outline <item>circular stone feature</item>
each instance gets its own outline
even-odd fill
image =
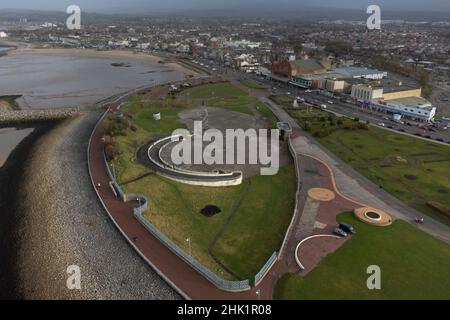
[[[207,217],[211,217],[220,213],[221,211],[222,210],[218,207],[213,205],[206,205],[200,212],[201,214]]]
[[[373,208],[367,207],[362,207],[364,208],[359,208],[354,210],[354,213],[357,218],[362,221],[369,224],[379,226],[388,226],[392,224],[393,220],[391,216],[387,213],[381,210]]]
[[[332,191],[327,189],[321,188],[313,188],[308,191],[308,196],[314,200],[326,202],[327,201],[331,201],[335,199],[335,193]]]

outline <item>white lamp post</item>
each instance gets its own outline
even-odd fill
[[[189,249],[189,256],[192,256],[192,251],[191,242],[191,238],[187,238],[186,241],[187,243],[188,241]]]

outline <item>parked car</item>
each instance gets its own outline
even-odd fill
[[[344,222],[342,222],[339,224],[339,228],[343,230],[343,231],[347,233],[356,234],[356,230],[349,224]]]
[[[347,237],[348,235],[345,231],[340,228],[335,228],[334,230],[334,234],[344,237]]]
[[[321,104],[321,108],[324,109],[328,108],[327,107],[325,104]]]
[[[402,128],[397,129],[398,131],[403,132],[407,132]]]
[[[327,104],[334,104],[334,102],[330,100],[326,101],[329,103]]]
[[[382,122],[378,123],[379,126],[385,127],[385,124]]]
[[[436,141],[443,142],[445,141],[441,138],[437,138]]]

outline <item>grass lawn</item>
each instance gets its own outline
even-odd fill
[[[429,201],[435,201],[450,209],[450,148],[445,146],[395,133],[371,126],[368,131],[362,130],[355,131],[341,130],[336,131],[327,137],[319,139],[322,144],[368,178],[379,185],[383,186],[384,189],[409,205],[445,223],[450,225],[450,218],[425,205]]]
[[[295,193],[295,174],[293,164],[281,168],[278,174],[274,177],[266,176],[255,176],[250,179],[249,191],[232,221],[214,248],[214,252],[221,261],[230,269],[241,277],[252,279],[261,268],[274,251],[278,251],[280,247],[293,214]]]
[[[210,84],[192,88],[183,93],[183,97],[189,100],[200,102],[199,100],[204,101],[207,106],[212,107],[218,107],[245,114],[254,115],[254,113],[250,107],[253,106],[257,107],[262,114],[270,121],[272,127],[276,127],[277,119],[266,105],[244,91],[230,83],[221,83],[217,84]]]
[[[156,175],[151,175],[123,186],[124,193],[144,193],[149,200],[149,209],[145,214],[146,218],[183,249],[188,250],[187,238],[191,239],[193,256],[212,271],[226,279],[235,280],[235,278],[220,267],[208,253],[208,247],[235,208],[235,215],[213,249],[216,255],[224,265],[242,278],[251,280],[274,251],[278,251],[294,211],[295,183],[294,167],[292,163],[282,168],[277,176],[256,176],[246,180],[239,186],[220,188],[197,187],[178,183]],[[113,138],[120,152],[119,156],[113,161],[119,183],[127,182],[151,170],[134,162],[135,153],[138,147],[154,135],[169,134],[175,129],[183,126],[178,120],[177,116],[180,111],[199,105],[192,96],[199,100],[209,96],[208,104],[232,109],[236,111],[240,108],[253,115],[253,111],[248,108],[254,104],[272,123],[277,121],[274,116],[266,106],[231,84],[218,84],[196,87],[188,90],[189,94],[183,93],[182,98],[148,102],[142,102],[142,97],[137,96],[123,106],[122,111],[127,115],[132,116],[132,122],[136,127],[136,131],[128,129]],[[217,205],[223,212],[213,217],[205,217],[199,212],[207,205]],[[162,117],[161,121],[153,121],[153,113],[161,112]],[[243,201],[238,201],[245,190]],[[213,87],[215,94],[209,95]]]
[[[230,83],[226,82],[224,83],[220,83],[198,86],[188,90],[188,97],[194,99],[205,99],[217,97],[230,98],[234,98],[239,97],[248,96],[248,94],[239,88]]]
[[[276,96],[271,96],[270,99],[274,101],[276,103],[282,105],[288,105],[292,106],[292,105],[294,101],[295,100],[291,97],[286,95],[274,95]]]
[[[450,246],[432,237],[413,226],[403,221],[395,221],[392,226],[383,228],[367,225],[354,218],[352,214],[348,213],[339,216],[337,220],[349,222],[357,229],[357,234],[334,253],[324,258],[317,267],[305,277],[289,274],[285,276],[278,282],[274,295],[275,299],[296,299],[300,300],[317,299],[450,299]],[[378,265],[381,270],[381,290],[367,290],[366,281],[369,276],[366,271],[369,265]]]
[[[338,119],[329,113],[316,108],[312,108],[308,110],[289,110],[290,115],[296,119],[301,127],[315,134],[325,129],[334,129],[328,136],[317,138],[319,142],[373,182],[381,186],[387,191],[414,208],[450,226],[450,216],[446,216],[426,205],[430,201],[437,202],[443,207],[450,211],[450,148],[430,141],[426,141],[375,127],[370,126],[368,130],[347,130],[343,128],[356,123],[352,119],[344,118],[339,118],[342,123],[338,125]]]
[[[124,187],[125,193],[143,193],[149,200],[149,210],[144,213],[145,217],[174,242],[187,252],[188,246],[186,239],[191,237],[192,252],[193,256],[212,271],[221,276],[233,280],[232,275],[222,274],[219,265],[208,255],[208,245],[220,228],[231,211],[244,185],[227,188],[211,188],[191,186],[175,182],[160,176],[154,175],[137,181]],[[213,217],[205,217],[199,211],[207,205],[217,205],[223,212]]]

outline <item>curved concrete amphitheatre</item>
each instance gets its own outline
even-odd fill
[[[228,172],[219,172],[221,171],[208,172],[192,171],[176,167],[176,166],[169,163],[162,158],[161,153],[165,147],[172,143],[176,143],[183,136],[170,136],[159,140],[151,144],[147,151],[148,157],[151,162],[156,173],[169,179],[182,183],[192,185],[210,187],[234,186],[242,183],[243,175],[242,171]]]

